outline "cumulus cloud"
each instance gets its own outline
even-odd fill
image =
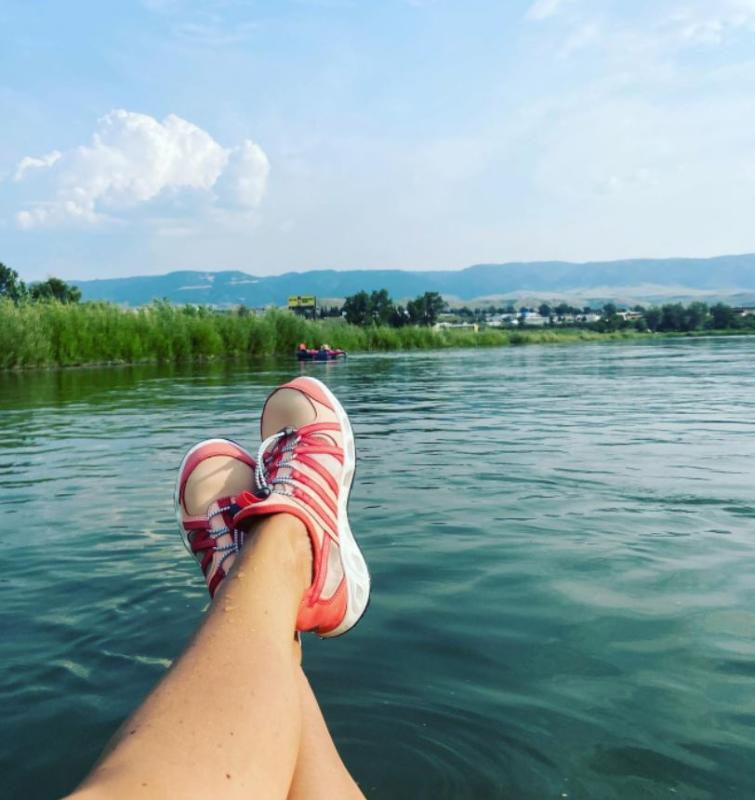
[[[64,153],[55,151],[41,158],[26,157],[18,164],[15,181],[25,181],[33,171],[35,179],[45,176],[43,183],[52,196],[34,203],[16,215],[17,224],[24,229],[72,224],[94,224],[123,217],[131,210],[158,200],[175,200],[181,196],[199,195],[205,203],[249,212],[257,208],[264,195],[269,169],[268,158],[259,146],[248,140],[233,148],[222,147],[209,133],[176,115],[169,115],[161,122],[150,116],[123,110],[114,110],[98,121],[91,143]]]
[[[233,207],[246,208],[256,208],[260,203],[263,196],[269,171],[269,162],[265,154],[260,147],[250,140],[246,140],[243,144],[229,152],[227,163],[216,184],[216,191],[220,200]]]

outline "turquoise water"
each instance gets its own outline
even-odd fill
[[[305,663],[340,749],[369,798],[743,798],[755,795],[755,337],[513,348],[485,351],[351,357],[346,363],[302,366],[279,360],[246,366],[85,370],[0,376],[0,529],[2,625],[0,640],[0,796],[50,799],[75,786],[116,727],[179,654],[201,616],[207,597],[197,569],[181,547],[170,504],[174,472],[185,449],[200,437],[226,435],[254,444],[257,412],[270,388],[301,370],[324,378],[343,401],[355,425],[360,461],[351,507],[353,524],[374,574],[371,610],[353,633],[336,641],[305,640]]]

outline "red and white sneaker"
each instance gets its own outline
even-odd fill
[[[309,377],[300,377],[275,390],[267,399],[261,418],[262,443],[258,452],[256,472],[256,491],[241,494],[235,500],[242,507],[234,517],[233,524],[237,528],[258,517],[280,513],[292,514],[305,524],[311,542],[313,562],[313,579],[300,604],[296,625],[297,631],[314,631],[325,638],[344,634],[357,623],[366,610],[370,592],[370,579],[367,566],[349,525],[347,506],[356,466],[354,436],[346,412],[331,391],[319,380]]]
[[[239,509],[234,500],[237,495],[254,488],[255,463],[251,455],[239,445],[227,439],[216,438],[202,441],[190,449],[184,457],[179,470],[174,496],[177,518],[183,541],[187,549],[199,562],[212,597],[233,563],[244,542],[244,533],[233,527],[233,516]]]

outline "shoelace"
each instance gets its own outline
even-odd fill
[[[274,485],[294,482],[288,477],[280,477],[276,474],[271,479],[267,473],[267,468],[265,464],[265,456],[269,447],[273,444],[273,448],[268,457],[268,462],[273,458],[276,449],[282,454],[293,453],[296,446],[301,440],[294,428],[287,427],[267,438],[259,445],[255,470],[255,479],[257,487],[257,493],[264,496],[270,495],[274,490]],[[278,464],[278,469],[290,464],[290,458],[285,460],[283,457]],[[280,447],[277,443],[286,438],[291,439]]]
[[[236,508],[232,502],[221,506],[207,515],[208,527],[197,529],[190,538],[191,551],[199,558],[201,553],[200,564],[203,574],[207,577],[213,561],[215,553],[223,554],[208,581],[208,588],[212,597],[225,574],[225,563],[228,558],[239,553],[244,542],[244,532],[228,526],[226,518],[222,527],[213,529],[208,525],[217,515],[233,514]],[[218,544],[218,539],[229,533],[233,539],[230,543],[223,545]]]
[[[214,539],[213,553],[224,553],[218,565],[218,568],[222,567],[225,562],[231,555],[239,553],[243,543],[242,538],[242,533],[237,529],[230,529],[226,524],[221,527],[216,529],[210,528],[207,531],[208,537]],[[219,508],[215,511],[208,515],[208,521],[233,509],[233,505],[228,505]],[[218,545],[217,540],[222,536],[230,533],[232,537],[232,542],[225,545]]]

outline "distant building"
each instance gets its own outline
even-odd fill
[[[505,313],[501,314],[494,314],[487,317],[486,321],[489,327],[502,327],[506,325],[514,325],[518,324],[517,315],[510,313]]]
[[[536,312],[522,311],[520,318],[526,325],[535,326],[544,326],[549,322],[549,318],[542,315]]]
[[[453,329],[469,329],[475,332],[479,332],[479,326],[477,323],[459,322],[442,321],[434,324],[433,326],[433,330]]]

